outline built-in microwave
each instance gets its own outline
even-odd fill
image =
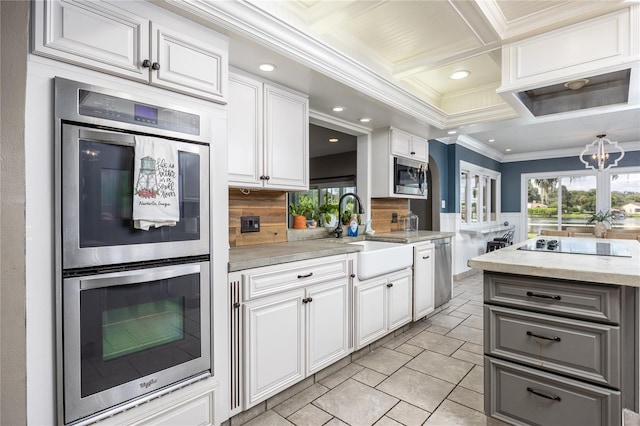
[[[394,194],[421,196],[427,197],[427,163],[422,162],[401,157],[394,157]]]

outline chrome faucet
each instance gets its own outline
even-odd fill
[[[355,200],[355,206],[354,206],[359,214],[364,214],[364,209],[362,205],[362,202],[358,195],[354,193],[344,193],[340,198],[338,204],[338,223],[336,227],[333,232],[336,238],[341,238],[343,232],[341,220],[342,204],[343,200],[348,196],[353,196]]]

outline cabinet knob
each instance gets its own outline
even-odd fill
[[[393,287],[393,283],[388,283],[386,286],[389,288]]]
[[[159,70],[160,68],[160,64],[156,62],[152,62],[154,63],[151,66],[152,70]]]
[[[309,297],[302,299],[302,302],[305,304],[311,302],[312,302],[313,299],[310,297]]]
[[[151,61],[148,59],[144,59],[142,63],[142,67],[145,68],[150,68],[151,66]]]
[[[410,153],[411,155],[415,155],[416,154],[415,151],[411,151]]]
[[[270,176],[266,175],[268,176],[265,176],[265,178],[268,182],[270,180]]]
[[[233,306],[234,308],[238,308],[240,307],[240,303],[239,302],[235,302],[234,304],[233,302]]]
[[[351,278],[355,278],[356,276],[356,275],[352,273],[350,276]]]

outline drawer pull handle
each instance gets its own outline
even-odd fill
[[[389,288],[393,287],[393,283],[388,283],[386,286]]]
[[[543,294],[539,294],[528,291],[526,294],[527,296],[532,297],[536,297],[540,298],[557,300],[561,300],[561,296],[557,295],[553,296]]]
[[[298,275],[297,278],[299,279],[311,277],[313,274],[313,272],[310,272],[310,273],[302,275]]]
[[[557,337],[548,337],[535,334],[530,331],[528,331],[526,332],[527,336],[535,337],[541,339],[553,341],[558,342],[562,341],[561,340],[561,338],[556,336]]]
[[[527,391],[534,394],[535,395],[548,399],[556,401],[561,401],[561,399],[559,396],[555,395],[550,396],[543,393],[535,390],[529,387],[527,387]]]
[[[430,256],[426,256],[424,257],[422,258],[424,259],[429,259]]]
[[[302,302],[306,304],[307,303],[312,302],[313,299],[311,297],[307,297],[307,298],[302,299]]]

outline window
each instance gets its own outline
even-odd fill
[[[640,229],[640,171],[632,169],[618,168],[599,173],[591,171],[578,171],[523,175],[523,191],[527,190],[526,223],[527,234],[529,238],[539,234],[542,229],[563,230],[569,228],[585,228],[584,233],[591,233],[586,221],[590,215],[598,211],[611,209],[614,215],[614,228]]]
[[[319,207],[325,204],[331,204],[337,206],[339,200],[342,195],[346,193],[356,193],[356,187],[353,181],[346,181],[342,182],[335,182],[311,184],[309,191],[288,193],[288,202],[297,205],[303,204],[317,213]],[[353,199],[349,198],[344,203],[343,210],[354,211]],[[307,219],[311,219],[313,215],[307,213]]]
[[[460,215],[462,224],[475,225],[488,225],[494,223],[498,220],[500,200],[500,173],[492,170],[483,168],[472,164],[461,161],[460,166],[461,170],[460,175]]]

